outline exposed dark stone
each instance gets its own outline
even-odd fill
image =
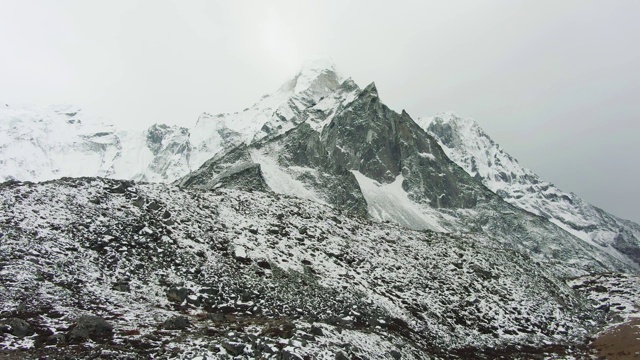
[[[189,289],[185,288],[179,288],[173,287],[166,291],[167,299],[170,301],[178,303],[181,303],[187,299],[187,297],[193,292]]]
[[[84,340],[88,339],[97,340],[102,340],[112,337],[113,326],[104,319],[98,316],[81,316],[77,321],[76,325],[68,334],[70,340]]]
[[[171,330],[183,330],[189,327],[190,323],[189,319],[183,316],[175,316],[165,321],[162,326],[164,329]]]
[[[281,358],[284,360],[302,360],[304,359],[300,356],[290,351],[285,349],[286,350],[283,350],[281,354]]]
[[[335,359],[338,360],[350,360],[350,358],[342,351],[338,351],[335,355]]]
[[[222,313],[210,313],[206,316],[211,320],[217,322],[221,322],[225,321],[225,315]]]
[[[262,334],[272,337],[288,338],[292,338],[295,328],[295,324],[288,322],[284,322],[279,324],[269,324],[262,329]]]
[[[309,332],[310,334],[318,336],[322,336],[324,335],[323,332],[322,328],[321,328],[317,326],[312,326]]]
[[[402,357],[401,353],[396,350],[390,350],[388,354],[396,360],[400,360]]]
[[[246,346],[245,344],[234,342],[223,342],[221,345],[228,353],[234,356],[237,356],[243,354]]]
[[[59,333],[49,336],[46,340],[46,344],[51,345],[64,344],[66,341],[64,334]]]
[[[129,292],[130,290],[130,286],[128,282],[120,282],[115,284],[114,283],[113,289],[117,291],[125,292]]]
[[[598,293],[604,293],[608,292],[608,289],[605,287],[601,285],[598,285],[594,287],[593,290],[594,291]]]
[[[250,293],[246,291],[243,291],[240,297],[241,301],[246,302],[251,301],[252,297]]]
[[[258,259],[256,262],[257,265],[262,268],[267,269],[271,269],[271,266],[269,262],[265,259]]]
[[[11,327],[10,333],[18,337],[23,337],[32,335],[34,332],[30,324],[26,321],[22,319],[16,318],[9,318],[5,323]]]
[[[144,206],[145,200],[142,196],[139,196],[133,200],[133,205],[139,208],[142,208]]]
[[[222,186],[247,190],[259,190],[263,191],[267,189],[266,183],[261,173],[259,165],[252,162],[251,156],[246,145],[243,144],[220,156],[217,156],[205,162],[198,170],[191,173],[176,182],[179,186],[187,187],[212,188]]]
[[[162,207],[161,206],[158,202],[154,201],[152,201],[147,205],[147,209],[150,210],[158,210]]]

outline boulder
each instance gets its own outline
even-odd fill
[[[245,344],[234,342],[223,342],[221,345],[227,352],[228,353],[233,356],[237,356],[243,354],[246,346]]]
[[[323,332],[322,328],[321,328],[317,326],[312,326],[309,332],[310,334],[318,336],[322,336],[324,335]]]
[[[145,203],[145,199],[141,196],[139,196],[133,200],[133,205],[139,208],[143,208],[143,207]]]
[[[154,201],[151,201],[147,206],[147,210],[154,210],[152,211],[158,210],[162,207],[161,206],[158,202]]]
[[[84,340],[88,339],[97,340],[102,340],[110,338],[113,333],[113,326],[104,319],[98,316],[81,316],[77,321],[76,325],[68,334],[70,340]]]
[[[184,302],[191,293],[192,293],[190,289],[185,288],[181,288],[171,287],[168,291],[167,289],[166,295],[168,300],[173,302],[180,303]]]
[[[9,332],[15,336],[20,337],[31,336],[34,332],[30,325],[27,321],[17,318],[9,318],[6,323],[11,328]]]
[[[183,316],[175,316],[169,319],[168,319],[163,323],[162,327],[167,330],[184,330],[190,326],[190,322],[189,319]]]

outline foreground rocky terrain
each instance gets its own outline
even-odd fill
[[[186,190],[167,185],[145,184],[96,178],[76,178],[35,184],[12,182],[1,184],[0,235],[0,321],[3,325],[0,346],[4,353],[21,357],[54,356],[88,357],[223,356],[290,358],[491,358],[500,355],[524,358],[586,353],[589,339],[600,327],[607,312],[574,288],[587,289],[575,282],[573,288],[523,254],[478,242],[473,233],[456,236],[428,231],[415,231],[388,224],[380,224],[315,203],[264,192],[223,189],[212,191]]]

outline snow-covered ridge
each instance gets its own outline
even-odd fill
[[[204,112],[192,128],[183,128],[175,126],[155,125],[143,131],[122,131],[70,105],[45,107],[0,105],[0,181],[12,179],[35,181],[42,181],[68,176],[99,176],[150,181],[171,182],[197,168],[216,154],[242,143],[248,144],[263,138],[284,133],[305,120],[303,113],[334,92],[340,85],[341,78],[336,72],[333,63],[327,60],[315,60],[304,65],[294,78],[288,81],[275,92],[264,96],[256,103],[240,112],[214,115]]]
[[[453,113],[447,112],[436,116],[418,119],[417,123],[437,140],[448,156],[469,174],[480,178],[488,188],[513,205],[548,219],[571,234],[625,262],[640,268],[640,225],[616,217],[586,202],[573,193],[566,193],[519,164],[517,160],[507,153],[485,133],[474,120],[460,117]]]

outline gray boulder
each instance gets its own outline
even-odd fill
[[[17,318],[11,318],[5,323],[11,327],[9,332],[15,336],[20,337],[31,336],[34,332],[30,325],[27,321]]]
[[[183,330],[189,327],[190,323],[189,319],[183,316],[175,316],[169,319],[168,319],[163,323],[162,327],[167,330]]]
[[[104,319],[98,316],[81,316],[77,321],[76,325],[68,334],[70,340],[84,340],[88,339],[95,340],[102,340],[110,338],[113,334],[113,326]]]

